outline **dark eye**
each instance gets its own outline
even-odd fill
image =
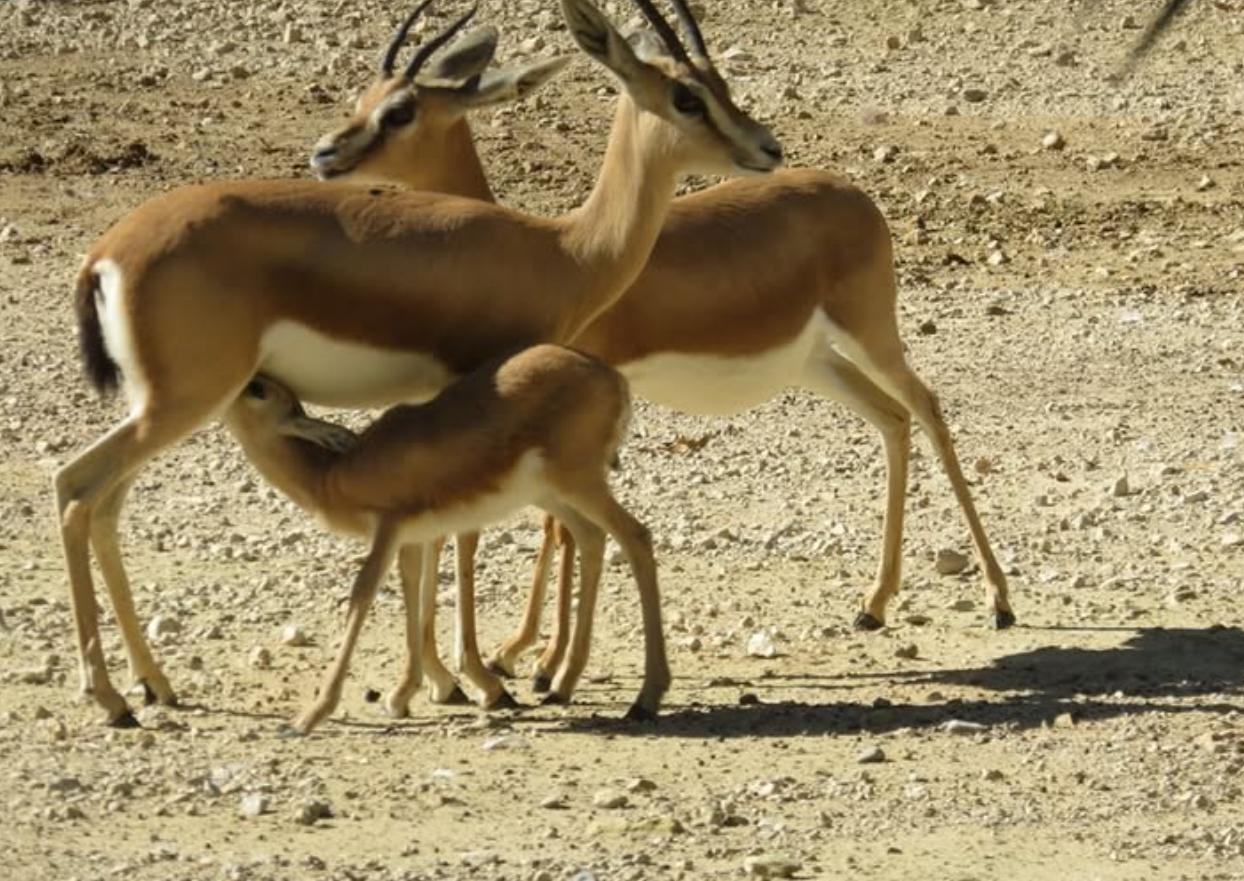
[[[702,116],[706,113],[707,109],[703,100],[684,84],[676,81],[673,88],[672,97],[673,105],[680,113],[690,116]]]
[[[386,111],[381,119],[381,125],[387,128],[393,128],[407,125],[414,119],[416,110],[415,105],[409,102],[396,105]]]
[[[248,385],[246,389],[246,393],[255,399],[262,400],[266,399],[267,395],[266,388],[263,383],[253,379]]]

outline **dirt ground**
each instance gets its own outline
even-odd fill
[[[145,472],[127,508],[126,550],[142,615],[165,620],[157,651],[187,707],[141,710],[142,730],[110,731],[77,695],[76,654],[49,483],[56,466],[118,419],[122,404],[97,402],[79,373],[71,305],[72,279],[90,242],[141,200],[189,180],[303,175],[311,142],[341,119],[403,8],[377,3],[11,0],[0,5],[0,827],[5,879],[83,879],[706,879],[744,877],[944,879],[1244,879],[1244,422],[1244,6],[1237,0],[1199,0],[1131,79],[1118,78],[1121,58],[1154,4],[1079,0],[704,1],[704,30],[738,96],[780,134],[792,165],[832,168],[851,176],[883,206],[896,239],[902,325],[915,367],[940,392],[987,527],[1010,576],[1019,627],[989,630],[979,569],[939,576],[932,563],[939,549],[971,551],[962,517],[923,437],[915,437],[903,589],[884,632],[856,634],[850,622],[877,563],[884,467],[876,434],[837,407],[801,391],[730,419],[696,419],[640,405],[619,493],[655,530],[675,683],[656,726],[622,723],[641,665],[636,593],[621,561],[610,563],[589,676],[571,708],[542,708],[521,681],[522,713],[493,715],[416,700],[413,719],[392,722],[363,696],[395,678],[402,652],[396,583],[380,597],[338,715],[308,739],[280,740],[276,731],[308,697],[335,645],[359,546],[329,536],[262,484],[221,429],[205,430]],[[605,72],[580,58],[538,97],[474,120],[499,199],[534,212],[565,211],[585,195],[603,147],[611,97]],[[517,620],[540,532],[529,515],[484,538],[479,606],[486,646]],[[504,58],[573,51],[553,2],[487,0],[479,17],[502,28]],[[116,626],[106,617],[105,648],[119,682],[126,676]],[[281,644],[291,623],[312,637],[307,648]],[[443,0],[432,24],[458,11]]]

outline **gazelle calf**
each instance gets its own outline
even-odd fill
[[[478,369],[452,384],[426,404],[392,407],[358,436],[306,416],[294,395],[264,376],[252,380],[224,418],[264,477],[334,529],[371,538],[371,548],[351,592],[345,637],[313,705],[294,722],[295,730],[306,734],[334,710],[361,627],[381,581],[398,553],[420,546],[425,564],[434,559],[430,546],[446,533],[477,530],[531,504],[542,507],[567,525],[582,549],[583,571],[579,617],[570,651],[553,684],[553,696],[567,700],[586,663],[591,633],[592,609],[601,572],[605,532],[614,537],[631,563],[645,609],[647,646],[662,647],[656,571],[648,531],[613,498],[606,478],[630,417],[629,391],[621,375],[598,360],[558,346],[542,345]],[[409,626],[406,674],[387,701],[390,712],[401,714],[420,681],[420,626]],[[655,715],[670,679],[663,650],[627,716],[644,719]],[[418,598],[406,593],[408,618],[417,614]],[[481,668],[466,671],[474,679],[489,675]],[[434,561],[424,575],[434,579]],[[435,596],[434,584],[423,596]]]
[[[244,181],[185,187],[152,199],[125,216],[93,246],[79,275],[75,301],[82,353],[88,376],[101,393],[122,384],[131,410],[112,430],[57,471],[55,489],[84,689],[114,725],[137,724],[123,696],[112,686],[103,654],[90,560],[93,548],[104,576],[134,677],[155,701],[174,704],[177,697],[142,636],[118,545],[117,523],[126,492],[146,462],[224,412],[257,373],[271,376],[303,400],[331,406],[360,407],[427,398],[481,364],[538,342],[567,341],[622,294],[646,263],[679,178],[687,172],[766,173],[782,164],[782,148],[769,131],[735,106],[723,81],[693,65],[639,54],[589,0],[560,0],[569,30],[582,50],[613,72],[622,88],[608,149],[595,186],[580,209],[549,219],[462,197],[306,181]],[[672,29],[647,0],[635,0],[677,59],[689,58]],[[415,96],[408,91],[388,105],[384,115],[399,124],[416,116]],[[645,652],[646,680],[660,679],[663,647]],[[659,624],[645,621],[645,633],[659,634]]]

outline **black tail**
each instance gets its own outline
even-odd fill
[[[75,301],[80,356],[86,378],[99,395],[106,397],[115,392],[119,385],[120,377],[119,367],[109,354],[105,346],[96,299],[98,288],[98,277],[89,266],[82,269],[77,282]]]

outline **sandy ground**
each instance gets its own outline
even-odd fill
[[[675,681],[663,719],[651,728],[622,723],[641,665],[636,594],[620,561],[610,564],[588,680],[571,708],[541,708],[522,682],[523,713],[487,715],[417,699],[413,719],[390,722],[363,695],[392,681],[401,657],[400,604],[391,584],[379,600],[337,717],[304,741],[279,740],[276,730],[306,699],[334,647],[359,547],[330,537],[262,484],[220,428],[207,429],[147,470],[131,497],[124,537],[141,613],[177,622],[157,648],[187,707],[143,709],[141,731],[109,731],[80,699],[68,603],[49,486],[54,468],[120,416],[120,403],[99,404],[79,376],[71,311],[72,278],[89,243],[130,207],[183,181],[303,174],[310,143],[340,121],[401,10],[375,3],[17,2],[0,5],[0,753],[4,877],[16,879],[708,879],[790,873],[799,878],[1244,879],[1244,636],[1237,607],[1244,583],[1244,9],[1238,0],[1200,1],[1130,80],[1115,75],[1148,5],[997,0],[705,4],[704,29],[739,97],[780,133],[793,164],[839,169],[875,197],[893,226],[910,360],[941,395],[990,535],[1009,572],[1020,625],[1007,633],[988,629],[979,570],[937,575],[936,551],[971,548],[948,485],[919,435],[908,504],[904,588],[884,632],[857,635],[849,625],[876,564],[884,470],[876,434],[832,404],[795,392],[732,419],[695,419],[641,405],[618,491],[656,533]],[[479,142],[500,200],[538,213],[565,210],[584,196],[601,153],[610,99],[604,72],[580,59],[536,99],[476,118]],[[540,533],[531,515],[488,534],[481,550],[480,612],[487,646],[516,621]],[[552,3],[490,1],[480,17],[503,28],[505,57],[572,51]],[[106,618],[105,648],[120,680],[126,675],[116,627]],[[309,648],[280,644],[290,623],[311,634]],[[764,630],[775,656],[751,657],[747,645]],[[249,663],[260,646],[273,654],[267,670]]]

